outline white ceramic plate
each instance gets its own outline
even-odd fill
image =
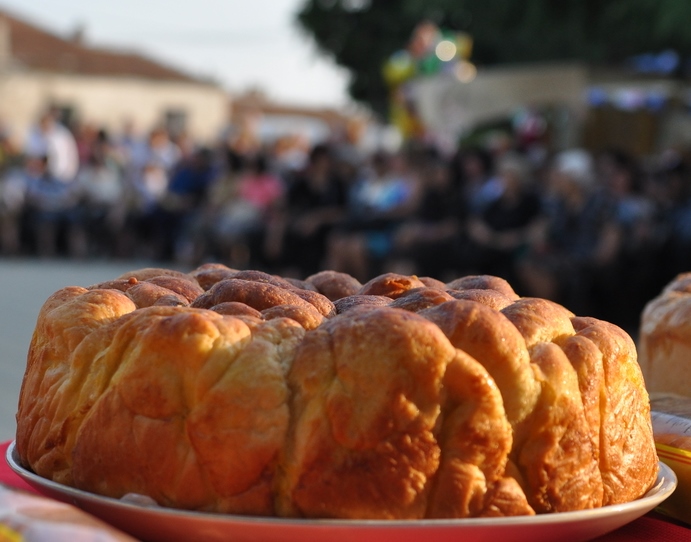
[[[380,520],[301,520],[210,514],[155,507],[142,507],[68,487],[43,478],[21,466],[14,442],[7,448],[6,459],[11,469],[33,487],[45,495],[74,505],[134,536],[148,542],[209,542],[224,541],[243,542],[247,541],[278,542],[382,542],[386,541],[405,542],[432,540],[436,542],[581,542],[592,539],[616,529],[638,518],[653,509],[674,491],[678,480],[673,471],[662,462],[656,484],[641,499],[625,504],[608,506],[591,510],[520,517],[443,520],[388,521]]]

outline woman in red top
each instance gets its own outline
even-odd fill
[[[240,200],[251,206],[261,214],[266,212],[271,209],[273,205],[281,199],[285,190],[282,180],[268,171],[267,162],[265,156],[259,155],[249,164],[246,171],[239,180],[238,193]]]

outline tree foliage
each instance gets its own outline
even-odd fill
[[[387,91],[381,73],[382,64],[396,51],[404,48],[416,24],[425,19],[429,19],[448,29],[465,31],[472,35],[474,44],[472,61],[479,65],[543,61],[576,60],[599,65],[617,63],[632,55],[671,48],[685,56],[691,52],[691,2],[685,0],[518,0],[306,0],[297,16],[298,24],[313,38],[319,49],[352,73],[349,91],[353,99],[367,104],[380,113],[385,111]]]

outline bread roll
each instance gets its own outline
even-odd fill
[[[395,299],[410,289],[426,287],[424,283],[414,276],[408,276],[395,273],[386,273],[374,278],[362,286],[357,293],[361,295],[381,295]]]
[[[651,392],[667,392],[685,396],[691,396],[689,385],[691,381],[691,273],[682,273],[670,282],[656,298],[647,303],[641,315],[639,360],[647,388]]]
[[[222,264],[214,263],[210,263],[202,265],[190,273],[190,274],[199,284],[205,291],[210,289],[216,283],[232,277],[239,270],[232,269]]]
[[[335,301],[342,298],[357,294],[362,285],[357,279],[345,273],[326,270],[307,277],[306,281],[314,285],[319,293],[323,294],[332,301]]]
[[[330,301],[326,296],[257,271],[232,274],[257,280],[224,278],[205,288],[195,284],[202,277],[222,277],[232,270],[207,265],[189,274],[167,274],[158,269],[141,270],[91,289],[70,286],[53,294],[41,308],[32,340],[17,413],[17,450],[24,465],[46,478],[117,499],[131,492],[150,497],[162,506],[215,512],[269,516],[363,519],[401,519],[491,517],[580,510],[630,501],[644,494],[656,478],[658,464],[653,441],[648,398],[631,338],[612,323],[575,315],[562,306],[543,299],[519,298],[502,278],[477,276],[450,282],[442,288],[425,286],[418,278],[386,273],[362,286],[357,294]],[[322,285],[343,276],[325,273],[315,280]]]

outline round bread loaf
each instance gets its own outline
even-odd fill
[[[24,465],[47,479],[114,498],[133,493],[148,496],[162,506],[223,513],[310,518],[383,519],[455,518],[524,515],[587,509],[630,501],[643,495],[656,480],[658,462],[651,430],[649,401],[631,338],[614,324],[579,316],[548,300],[518,297],[504,280],[494,277],[472,277],[430,287],[416,277],[388,274],[372,279],[354,294],[356,283],[342,274],[325,272],[308,280],[329,297],[275,276],[207,265],[188,274],[146,268],[88,288],[68,286],[52,295],[41,308],[30,346],[17,417],[17,450]]]
[[[690,395],[688,383],[691,382],[691,273],[684,273],[679,275],[668,284],[657,297],[648,302],[641,315],[639,343],[640,364],[649,392],[668,392],[686,396]]]

